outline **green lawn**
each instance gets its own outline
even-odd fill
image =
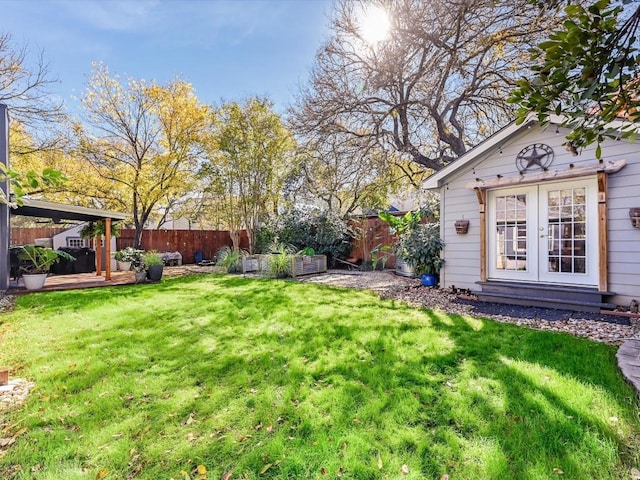
[[[15,368],[14,376],[31,378],[37,385],[24,407],[9,414],[0,437],[18,435],[14,444],[0,452],[0,478],[71,479],[268,478],[439,479],[446,473],[450,479],[627,479],[639,463],[640,424],[637,398],[616,369],[615,348],[557,333],[534,331],[506,324],[411,308],[399,302],[381,300],[372,293],[284,281],[208,275],[166,279],[160,284],[36,294],[21,297],[14,312],[0,314],[0,364]]]

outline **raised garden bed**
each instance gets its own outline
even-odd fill
[[[293,277],[325,272],[327,271],[327,259],[325,255],[294,255],[292,258],[292,264],[291,273]]]

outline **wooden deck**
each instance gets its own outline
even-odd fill
[[[21,280],[10,282],[7,294],[16,295],[46,291],[52,291],[76,289],[94,288],[119,285],[131,284],[135,283],[134,272],[115,271],[111,273],[111,280],[106,282],[103,271],[102,276],[97,276],[95,272],[91,273],[74,274],[66,275],[50,275],[47,279],[43,289],[35,291],[26,290]]]
[[[12,295],[17,295],[47,291],[53,291],[79,289],[106,287],[121,285],[135,284],[135,277],[133,271],[111,271],[111,281],[106,281],[103,272],[101,276],[97,276],[95,272],[90,273],[63,275],[51,275],[47,278],[44,289],[32,291],[25,290],[22,281],[11,281],[8,289],[7,294]],[[219,273],[225,270],[223,268],[214,266],[183,265],[181,266],[165,266],[164,269],[163,277],[171,277],[189,274],[206,273]]]

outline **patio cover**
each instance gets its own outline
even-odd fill
[[[107,238],[105,244],[107,251],[107,258],[109,258],[111,220],[123,220],[129,216],[123,213],[70,205],[60,204],[33,199],[23,198],[23,205],[13,209],[0,201],[0,292],[6,291],[9,286],[10,267],[9,263],[10,225],[9,217],[15,215],[50,218],[56,221],[64,220],[91,221],[105,220],[107,231]],[[9,166],[9,154],[8,141],[9,119],[6,105],[0,103],[0,165]],[[10,196],[8,179],[0,177],[0,188],[8,199]],[[105,280],[110,280],[110,262],[107,260]]]
[[[110,233],[111,220],[124,220],[129,216],[123,213],[96,209],[78,206],[61,204],[39,200],[23,198],[23,205],[13,208],[9,208],[9,212],[10,216],[18,215],[45,218],[50,218],[57,222],[61,220],[90,221],[94,221],[105,220],[108,227],[108,233]],[[2,274],[0,277],[0,291],[7,291],[9,284],[9,257],[8,252],[10,244],[10,228],[3,228],[0,232],[0,242],[7,254],[0,257],[0,271]],[[110,281],[110,262],[107,261],[105,268],[105,279]],[[107,259],[110,255],[110,242],[107,238],[104,245],[107,249]],[[7,208],[7,205],[0,205],[0,208]]]
[[[114,220],[122,220],[126,219],[128,215],[118,212],[102,210],[92,208],[62,204],[33,199],[23,198],[23,205],[10,209],[10,215],[14,216],[16,215],[46,218],[50,218],[55,221],[64,220],[89,221],[94,221],[103,220],[107,218]]]

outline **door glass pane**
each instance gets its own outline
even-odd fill
[[[548,192],[548,213],[548,272],[554,272],[586,274],[586,190],[583,186],[578,188],[557,190]]]
[[[526,213],[527,197],[523,194],[517,195],[508,195],[496,197],[496,250],[495,254],[496,261],[495,268],[498,270],[527,270],[527,232]]]

